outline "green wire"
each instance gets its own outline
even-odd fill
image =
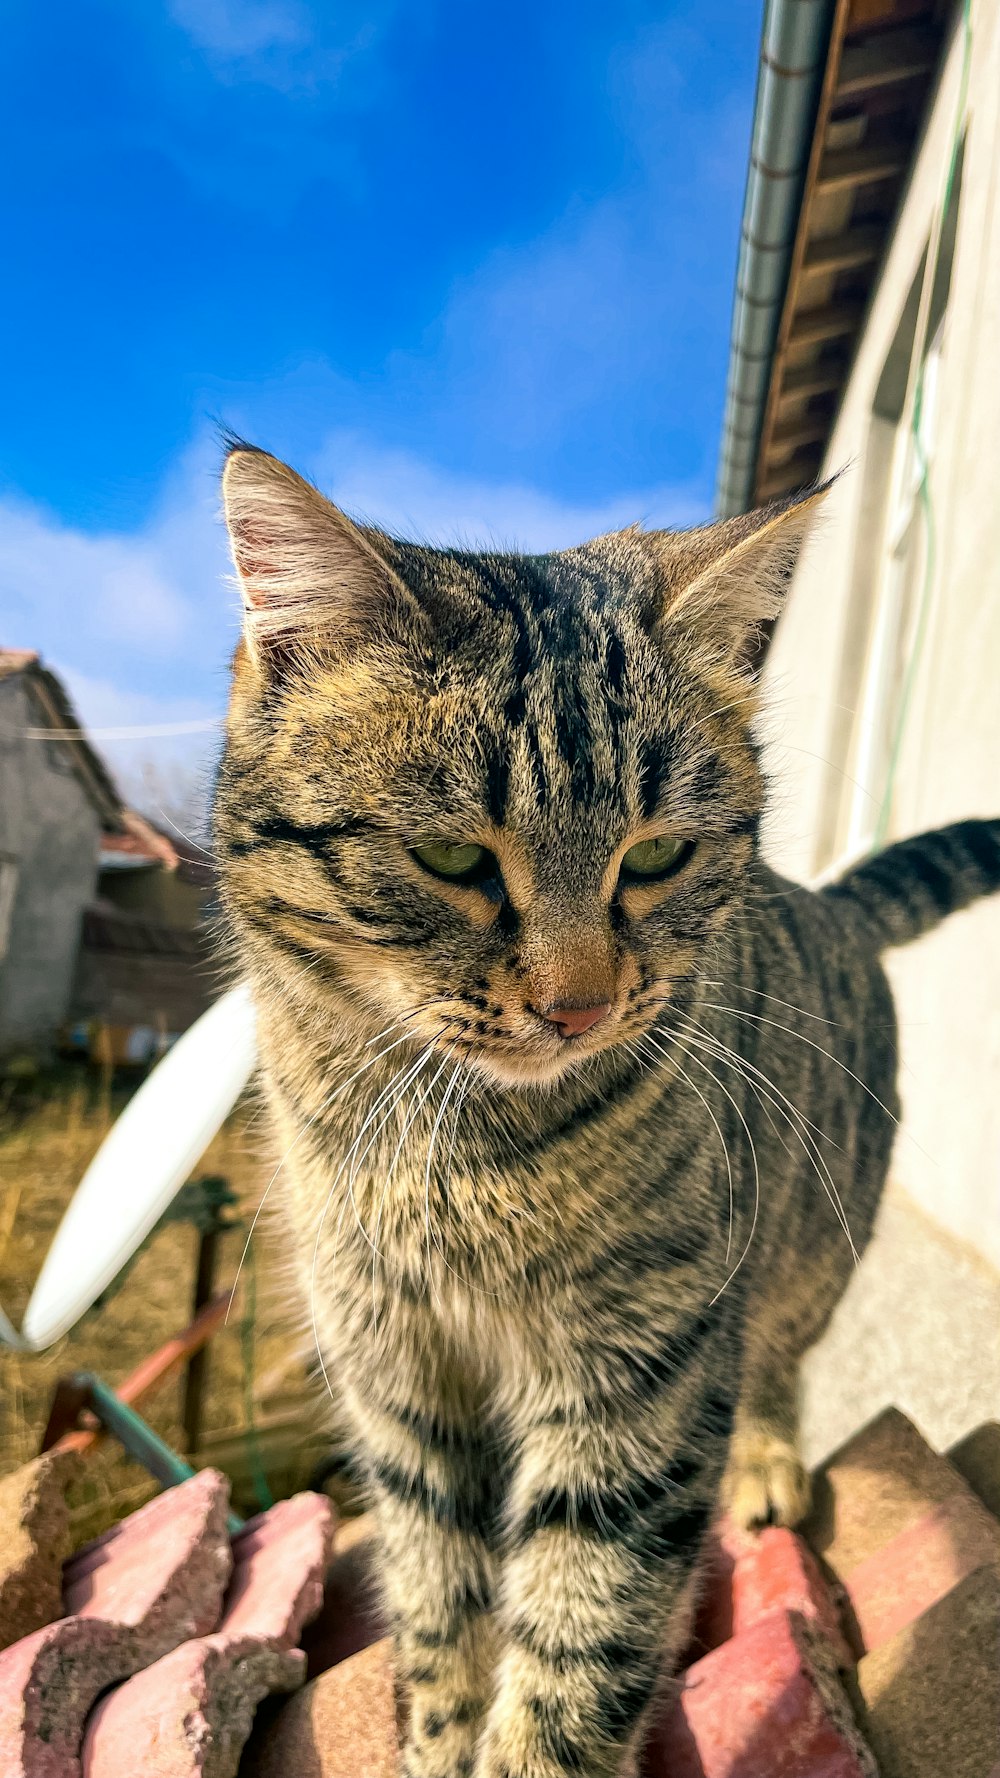
[[[920,436],[923,396],[924,370],[922,361],[916,381],[911,429],[918,470],[918,496],[924,520],[926,545],[924,572],[913,644],[905,675],[899,710],[894,730],[886,780],[875,829],[873,849],[878,850],[885,845],[895,783],[909,711],[925,638],[936,566],[936,533],[928,463]],[[971,0],[963,0],[963,57],[956,114],[943,197],[942,222],[946,219],[950,208],[962,137],[971,61],[972,35]]]

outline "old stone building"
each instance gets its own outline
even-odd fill
[[[120,832],[123,805],[105,767],[81,733],[79,720],[61,683],[30,650],[0,649],[0,1056],[48,1047],[68,1014],[85,907],[92,899],[97,879],[101,832]]]

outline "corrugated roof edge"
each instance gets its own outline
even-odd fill
[[[746,510],[750,502],[761,425],[835,9],[835,0],[766,0],[738,259],[716,501],[719,516],[727,517]]]

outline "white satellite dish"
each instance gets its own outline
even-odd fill
[[[158,1221],[231,1110],[250,1077],[256,1061],[255,1016],[248,986],[242,985],[224,994],[173,1046],[123,1110],[85,1174],[60,1224],[34,1288],[19,1337],[0,1309],[0,1337],[25,1349],[42,1350],[71,1328],[110,1283]]]

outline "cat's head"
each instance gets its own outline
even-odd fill
[[[260,451],[235,447],[223,475],[226,515],[247,622],[237,657],[215,819],[225,902],[259,993],[289,996],[309,1015],[374,1033],[392,1028],[505,1084],[551,1081],[593,1052],[638,1037],[685,999],[721,928],[741,902],[755,854],[764,787],[751,728],[756,695],[750,662],[761,624],[776,614],[788,569],[819,495],[681,534],[628,529],[566,551],[536,557],[420,548],[354,524],[286,466]]]

